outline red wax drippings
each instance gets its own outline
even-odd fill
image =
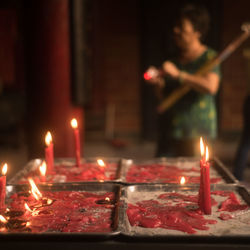
[[[16,231],[22,231],[28,229],[32,232],[88,232],[110,232],[112,229],[112,218],[115,204],[99,204],[98,201],[103,200],[108,197],[110,200],[114,200],[114,193],[110,192],[100,195],[92,193],[75,191],[60,191],[58,192],[43,192],[43,200],[36,201],[31,194],[27,197],[19,193],[15,194],[11,196],[10,211],[24,211],[23,215],[19,216],[14,219],[22,220],[28,223],[24,229],[22,228],[16,229]],[[25,210],[25,204],[26,202],[32,211]],[[53,200],[52,204],[47,204],[48,199]],[[8,231],[15,231],[13,228]]]
[[[94,181],[101,180],[105,181],[110,180],[114,180],[116,177],[117,168],[117,164],[115,163],[108,163],[103,167],[100,166],[96,163],[85,163],[80,165],[80,167],[73,165],[72,166],[56,165],[54,167],[54,174],[48,175],[46,177],[46,181],[51,183],[56,182],[58,182],[57,178],[59,177],[57,176],[64,176],[66,182],[90,181]],[[39,183],[41,182],[39,169],[29,172],[25,177],[24,175],[24,179],[19,182],[20,184],[25,183],[27,183],[27,178],[30,177],[34,179],[35,183]]]
[[[149,165],[132,165],[129,169],[126,178],[127,181],[133,183],[146,183],[151,182],[174,183],[180,183],[180,178],[185,175],[186,183],[200,183],[200,177],[198,176],[187,176],[187,174],[194,173],[200,173],[200,169],[193,167],[189,169],[182,169],[176,166],[159,164],[151,164]],[[222,179],[218,177],[219,178],[210,178],[210,183],[218,183]]]
[[[197,205],[198,199],[198,195],[186,195],[174,192],[170,192],[168,193],[164,193],[158,196],[159,201],[160,200],[166,201],[166,203],[161,203],[156,200],[146,200],[138,202],[135,204],[129,204],[126,212],[131,226],[138,226],[148,228],[162,228],[182,231],[191,234],[196,233],[196,230],[209,230],[208,224],[214,224],[218,222],[214,220],[205,219]],[[243,210],[250,206],[240,204],[236,196],[233,192],[225,191],[213,191],[212,194],[222,196],[228,198],[219,205],[212,196],[211,199],[212,206],[220,205],[219,211],[227,211],[229,212]],[[233,218],[232,214],[222,213],[218,216],[222,220],[227,220]]]

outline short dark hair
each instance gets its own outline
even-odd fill
[[[209,14],[207,10],[204,6],[192,4],[186,4],[180,9],[178,14],[177,16],[177,20],[186,19],[190,20],[194,28],[194,30],[199,31],[201,34],[201,39],[202,41],[205,37],[208,31],[210,23],[210,18]]]

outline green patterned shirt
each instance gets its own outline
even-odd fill
[[[197,138],[201,136],[211,138],[215,138],[217,135],[217,117],[215,100],[215,96],[208,94],[204,94],[199,92],[192,89],[191,91],[190,91],[172,107],[163,114],[168,119],[169,125],[169,136],[176,139]],[[194,73],[198,71],[206,62],[216,56],[216,52],[209,47],[199,58],[192,62],[184,65],[175,60],[171,61],[181,70],[190,73]],[[164,90],[165,95],[170,95],[168,94],[180,87],[181,83],[174,81],[170,79],[166,78],[166,86]],[[221,76],[220,70],[218,66],[215,66],[211,71]]]

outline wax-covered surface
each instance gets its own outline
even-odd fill
[[[1,211],[1,214],[8,222],[0,222],[0,231],[7,233],[25,232],[26,233],[81,233],[89,234],[96,233],[100,235],[110,235],[116,232],[117,228],[117,205],[119,198],[119,185],[105,184],[96,185],[94,184],[76,184],[72,185],[58,184],[59,185],[43,186],[38,187],[42,196],[37,198],[30,192],[31,188],[27,185],[17,186],[7,186],[8,190],[12,189],[8,194],[8,198],[6,204],[6,209]]]
[[[137,161],[129,160],[123,165],[122,172],[122,181],[124,181],[131,184],[136,183],[162,183],[179,184],[181,177],[185,177],[186,181],[186,184],[200,184],[200,163],[199,159],[195,158],[179,158],[161,158],[149,161]],[[213,185],[213,183],[234,183],[236,180],[226,168],[219,162],[219,161],[215,160],[211,162],[210,173],[210,181]]]
[[[159,185],[139,185],[137,186],[130,186],[123,189],[123,202],[124,216],[120,215],[123,221],[120,225],[122,234],[133,236],[139,236],[148,237],[152,236],[183,235],[209,235],[213,236],[228,235],[250,235],[250,220],[249,205],[250,197],[246,190],[232,185],[212,185],[212,215],[204,215],[200,210],[197,204],[198,198],[198,188],[188,186],[178,187]]]
[[[101,158],[104,162],[104,166],[99,165],[97,161],[100,158],[92,159],[83,159],[79,168],[76,164],[75,159],[69,159],[55,159],[54,170],[52,174],[47,173],[45,178],[47,183],[53,183],[76,182],[115,181],[118,177],[120,169],[120,159],[112,158],[113,159]],[[8,182],[11,184],[22,184],[27,183],[28,176],[29,177],[33,178],[36,183],[42,183],[41,173],[40,175],[39,167],[42,163],[42,159],[36,159],[31,161],[19,172]]]

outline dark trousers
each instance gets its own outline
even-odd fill
[[[243,177],[244,171],[247,165],[248,154],[250,149],[250,96],[248,96],[245,101],[244,103],[243,112],[243,117],[244,121],[243,130],[241,136],[240,142],[236,153],[234,165],[233,173],[238,180],[243,180]]]

